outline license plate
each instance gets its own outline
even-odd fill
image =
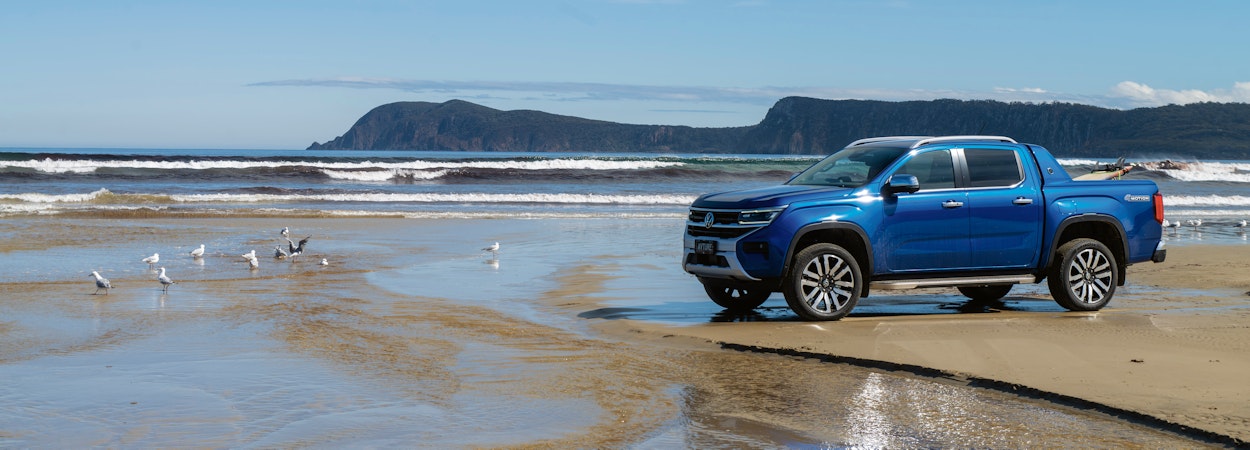
[[[717,247],[717,241],[697,240],[695,242],[695,250],[696,254],[705,255],[715,254]]]

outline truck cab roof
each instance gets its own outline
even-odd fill
[[[852,147],[869,144],[882,144],[894,146],[905,146],[908,148],[915,148],[926,145],[937,143],[944,143],[970,141],[973,142],[999,142],[1016,144],[1018,142],[1012,138],[1004,136],[976,135],[955,135],[951,136],[895,136],[877,137],[861,139],[853,142],[846,147]]]

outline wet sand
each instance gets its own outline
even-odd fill
[[[1250,441],[1250,287],[1250,259],[1245,246],[1192,245],[1171,247],[1166,263],[1133,265],[1128,270],[1128,283],[1108,307],[1098,312],[1078,313],[1055,309],[1042,289],[1020,296],[1020,286],[999,305],[984,307],[989,314],[958,315],[932,314],[856,314],[836,323],[771,322],[739,323],[673,328],[639,321],[624,326],[648,333],[667,333],[703,339],[746,350],[833,358],[845,363],[926,373],[929,368],[940,372],[928,375],[1006,390],[1015,390],[1069,404],[1102,409],[1161,426],[1211,434],[1216,441],[1244,445]],[[858,312],[878,303],[907,303],[906,291],[880,291],[861,301]],[[932,289],[929,296],[950,294]],[[923,291],[911,291],[909,296],[925,295]],[[765,306],[774,306],[778,295]]]
[[[1245,289],[1233,282],[1219,287],[1201,279],[1244,268],[1234,247],[1174,247],[1168,264],[1131,268],[1128,285],[1106,311],[1087,314],[1062,313],[1047,297],[1024,289],[999,306],[968,314],[956,295],[940,291],[870,297],[851,318],[836,323],[797,323],[776,294],[756,316],[725,316],[678,266],[681,223],[673,220],[456,220],[275,218],[23,217],[0,223],[0,379],[0,447],[270,446],[445,447],[722,447],[771,448],[788,446],[985,447],[1057,446],[1174,447],[1216,442],[1092,410],[979,387],[969,379],[983,378],[1080,398],[1227,436],[1245,436],[1245,388],[1231,378],[1246,366]],[[291,226],[294,237],[313,235],[308,254],[295,262],[270,258],[280,227]],[[165,294],[141,258],[157,251],[176,283]],[[108,295],[92,295],[91,270],[98,270],[116,285]],[[262,267],[250,271],[239,255],[255,248]],[[185,254],[203,242],[209,253],[199,261]],[[494,240],[504,245],[498,256],[478,250]],[[860,358],[825,362],[826,355]],[[893,362],[907,371],[873,364]]]

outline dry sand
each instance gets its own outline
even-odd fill
[[[1244,446],[1250,439],[1250,270],[1247,247],[1190,245],[1170,248],[1167,262],[1132,265],[1128,271],[1129,286],[1123,287],[1107,308],[1092,313],[1002,311],[996,314],[954,315],[898,315],[879,317],[850,317],[837,322],[751,322],[675,327],[632,321],[614,325],[638,332],[685,336],[711,341],[733,348],[811,356],[879,368],[897,369],[1024,393],[1072,405],[1092,407],[1155,425],[1212,434],[1227,443]],[[861,306],[874,299],[861,299]]]

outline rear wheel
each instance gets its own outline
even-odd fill
[[[846,316],[856,304],[864,281],[855,258],[843,248],[833,244],[822,243],[810,246],[797,253],[788,274],[783,281],[782,291],[791,309],[803,320],[824,321],[837,320]]]
[[[974,301],[983,302],[990,302],[998,300],[1007,295],[1014,286],[1010,285],[973,286],[957,287],[960,293]]]
[[[1073,311],[1093,311],[1101,309],[1110,301],[1118,283],[1118,268],[1116,260],[1109,249],[1099,241],[1085,238],[1068,241],[1058,249],[1056,261],[1048,275],[1048,285],[1052,296],[1060,306]]]
[[[720,306],[732,311],[750,311],[762,305],[773,292],[762,283],[744,283],[709,281],[702,281],[705,291],[711,300]]]

